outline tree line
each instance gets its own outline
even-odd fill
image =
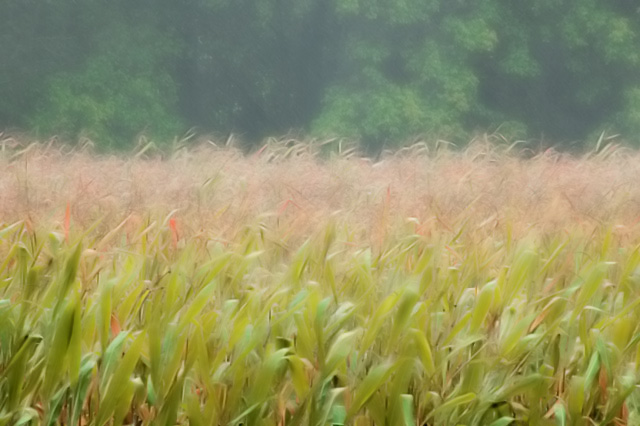
[[[309,135],[355,137],[371,148],[401,143],[416,135],[462,142],[475,133],[498,129],[509,138],[541,137],[556,142],[583,141],[605,130],[620,133],[631,141],[640,134],[640,8],[632,0],[259,0],[3,0],[0,4],[0,129],[21,129],[39,136],[58,135],[71,140],[85,134],[106,147],[126,147],[141,131],[160,142],[194,127],[199,132],[235,132],[249,142],[295,130]]]

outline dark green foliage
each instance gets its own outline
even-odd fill
[[[175,51],[170,40],[166,40],[161,33],[145,27],[139,28],[122,25],[116,25],[107,29],[97,44],[95,53],[76,71],[59,73],[50,79],[47,90],[30,122],[41,133],[50,134],[54,133],[74,137],[86,130],[89,137],[97,138],[113,147],[122,147],[140,132],[166,139],[180,131],[176,105],[177,101],[176,86],[163,64],[164,59]]]
[[[161,142],[194,126],[200,131],[237,132],[250,142],[294,129],[318,135],[339,135],[359,139],[372,149],[402,143],[418,135],[462,142],[475,132],[499,130],[507,137],[540,137],[552,143],[583,139],[606,130],[619,133],[632,142],[640,130],[640,16],[636,3],[624,0],[513,1],[415,0],[337,0],[330,2],[319,0],[223,0],[59,1],[5,0],[0,5],[0,126],[33,129],[41,135],[59,134],[71,139],[84,133],[111,147],[127,146],[141,131]]]

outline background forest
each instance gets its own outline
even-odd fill
[[[479,132],[498,130],[508,138],[530,137],[568,146],[588,142],[602,131],[620,133],[628,142],[635,142],[640,134],[640,10],[634,0],[487,0],[479,1],[457,0],[140,0],[3,0],[0,4],[0,129],[24,130],[44,138],[54,134],[69,140],[85,134],[105,148],[127,147],[142,132],[161,142],[194,127],[199,132],[238,133],[250,144],[266,136],[296,131],[306,135],[357,138],[369,148],[398,145],[417,135],[460,142]]]

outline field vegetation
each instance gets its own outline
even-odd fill
[[[318,144],[274,140],[251,154],[209,144],[162,153],[149,144],[130,156],[97,156],[86,150],[4,140],[0,157],[0,425],[242,425],[247,426],[416,425],[631,425],[640,423],[640,153],[601,143],[593,152],[578,157],[479,140],[461,152],[444,144],[420,144],[370,160],[336,141]]]

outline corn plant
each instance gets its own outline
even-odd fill
[[[145,221],[132,238],[94,238],[87,234],[34,230],[19,222],[0,229],[0,424],[5,425],[310,425],[547,425],[634,424],[640,420],[639,370],[640,366],[640,247],[618,244],[610,232],[587,236],[578,228],[551,239],[535,235],[516,241],[499,234],[478,241],[463,232],[453,238],[442,229],[427,237],[409,232],[388,236],[380,247],[349,243],[349,230],[334,223],[299,246],[288,245],[263,224],[249,225],[230,242],[175,235],[175,222],[154,226]]]

